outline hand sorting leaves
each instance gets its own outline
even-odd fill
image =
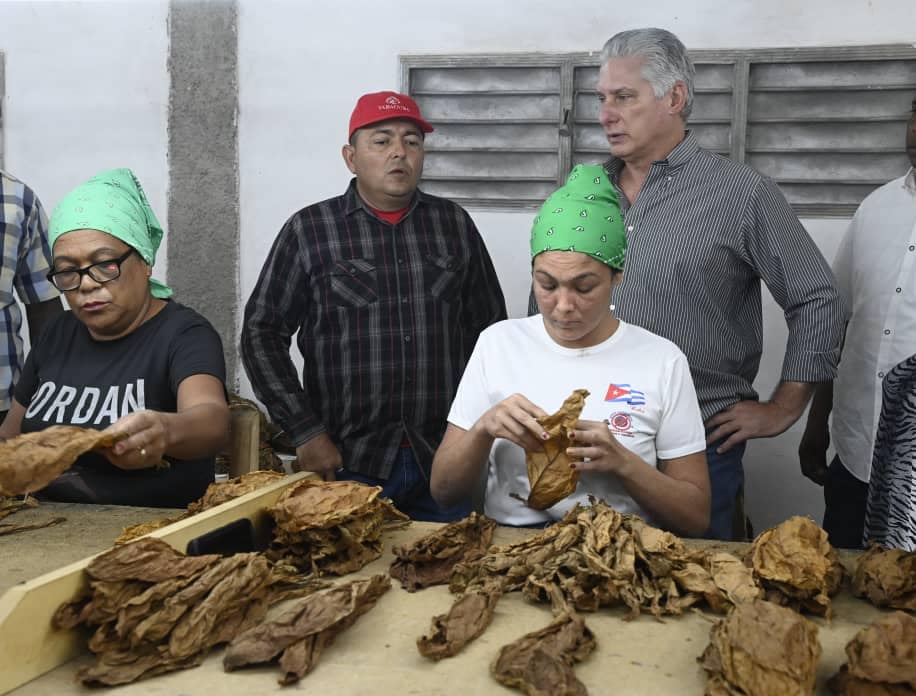
[[[526,449],[526,462],[530,487],[530,492],[525,502],[531,509],[542,510],[547,509],[573,493],[576,489],[579,477],[578,468],[572,466],[568,452],[571,443],[570,435],[577,426],[578,420],[589,392],[583,389],[577,389],[564,402],[560,409],[552,415],[537,418],[537,423],[548,437],[539,443],[538,449]]]

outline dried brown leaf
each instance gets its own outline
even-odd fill
[[[19,495],[40,490],[53,481],[72,465],[79,456],[94,449],[111,446],[128,435],[124,433],[117,434],[75,426],[55,425],[41,431],[23,434],[0,442],[0,493],[7,495]]]
[[[571,394],[556,413],[537,419],[550,438],[542,442],[543,450],[525,452],[530,491],[526,504],[537,511],[546,509],[575,492],[578,482],[578,472],[569,466],[570,462],[565,450],[571,445],[569,437],[570,431],[574,430],[589,392],[583,389],[577,389]]]
[[[417,640],[417,646],[421,655],[434,660],[438,660],[455,655],[483,632],[490,623],[497,604],[502,594],[501,589],[496,583],[482,587],[476,587],[455,601],[447,614],[435,616],[432,620],[430,632]]]
[[[390,568],[390,575],[401,582],[402,587],[410,592],[429,586],[448,583],[455,565],[481,557],[490,546],[496,522],[473,511],[469,517],[446,525],[407,545],[394,546],[392,550],[396,558]]]
[[[877,606],[916,611],[916,552],[908,552],[898,549],[884,549],[878,546],[873,546],[857,560],[853,573],[852,590],[856,596],[864,597]]]
[[[756,600],[737,605],[727,616],[712,627],[710,641],[700,661],[709,676],[706,694],[754,694],[758,696],[788,696],[814,693],[817,663],[821,654],[816,625],[789,609],[761,600]]]
[[[282,653],[281,668],[285,674],[280,683],[289,684],[299,680],[313,668],[324,649],[343,631],[374,606],[378,600],[390,587],[390,580],[387,575],[379,574],[368,578],[351,581],[311,595],[295,603],[274,620],[263,622],[238,635],[228,646],[223,659],[224,668],[229,671],[249,665],[269,662]]]
[[[894,685],[916,691],[916,618],[901,611],[897,611],[880,618],[861,630],[856,635],[846,646],[848,661],[848,673],[851,677],[878,685]]]
[[[836,552],[829,543],[826,532],[808,518],[796,516],[760,534],[752,544],[749,556],[755,575],[767,592],[766,599],[815,614],[830,617],[830,596],[838,591],[843,575],[843,569]]]
[[[572,665],[583,660],[594,650],[596,643],[592,633],[585,624],[583,619],[573,611],[567,609],[562,611],[548,626],[525,636],[501,648],[491,667],[491,672],[498,681],[506,686],[519,689],[529,696],[578,696],[587,694],[587,690],[574,674]]]

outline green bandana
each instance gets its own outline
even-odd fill
[[[603,167],[599,165],[578,165],[571,172],[565,185],[550,195],[541,208],[533,223],[530,244],[532,261],[539,253],[553,250],[582,252],[617,270],[623,270],[627,244],[623,220],[616,191]]]
[[[74,230],[89,229],[101,231],[121,240],[135,249],[150,267],[154,266],[155,256],[163,236],[163,231],[138,180],[130,169],[122,168],[105,171],[90,179],[73,190],[58,204],[51,217],[49,228],[49,241],[52,247],[60,236]],[[171,288],[157,280],[149,280],[151,294],[158,298],[169,298],[172,294]]]

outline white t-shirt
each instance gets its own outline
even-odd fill
[[[889,370],[916,352],[916,202],[916,170],[911,168],[908,174],[881,187],[868,196],[859,207],[839,247],[833,268],[837,284],[851,310],[834,390],[831,433],[836,451],[847,470],[862,482],[869,482],[877,426],[882,400],[882,380]]]
[[[653,467],[659,459],[671,459],[706,450],[705,432],[686,357],[672,342],[622,320],[614,334],[599,345],[581,349],[564,348],[549,337],[540,314],[522,319],[511,319],[492,325],[481,334],[461,381],[447,421],[468,431],[489,408],[518,392],[548,413],[556,412],[574,389],[584,388],[590,392],[580,418],[584,420],[607,420],[619,441]],[[652,523],[651,518],[627,493],[615,476],[606,473],[582,472],[575,494],[544,511],[534,511],[509,495],[514,492],[526,499],[530,490],[523,449],[506,440],[496,438],[488,458],[485,513],[502,524],[525,525],[561,518],[576,502],[586,503],[590,493],[621,512],[638,514]]]

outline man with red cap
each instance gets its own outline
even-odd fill
[[[383,494],[414,519],[445,521],[462,518],[470,511],[469,500],[450,509],[441,509],[428,492],[432,457],[444,433],[449,406],[480,331],[506,316],[505,303],[490,257],[470,216],[459,205],[417,189],[423,166],[425,134],[434,130],[408,95],[385,91],[360,96],[350,118],[349,141],[342,149],[343,160],[354,176],[344,194],[307,207],[294,214],[281,229],[246,307],[241,343],[243,362],[256,394],[297,446],[297,469],[318,472],[325,480],[350,479],[383,486]],[[304,362],[301,382],[290,357],[289,347],[294,333]]]

